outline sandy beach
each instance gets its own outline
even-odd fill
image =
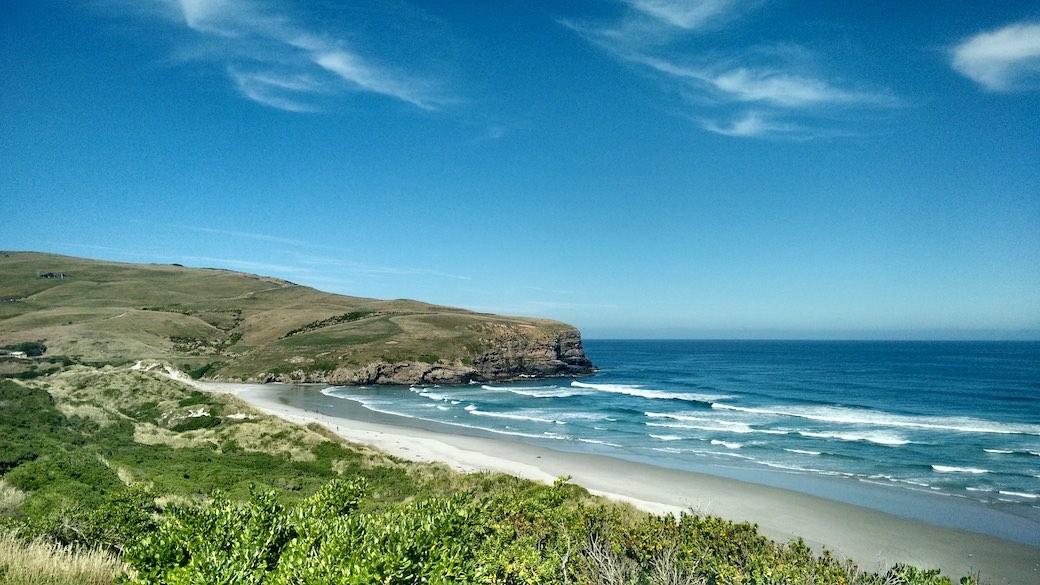
[[[766,536],[782,541],[800,537],[819,551],[824,545],[840,557],[854,559],[864,570],[881,570],[900,562],[941,569],[953,577],[979,573],[984,583],[1029,585],[1040,581],[1040,548],[966,531],[928,525],[869,509],[787,490],[704,474],[663,468],[603,456],[563,452],[500,439],[479,437],[367,420],[362,406],[332,416],[286,404],[278,399],[275,386],[207,383],[205,389],[233,394],[259,410],[300,424],[319,423],[348,441],[373,447],[395,456],[414,461],[441,463],[461,472],[496,471],[547,483],[563,475],[595,494],[628,503],[652,513],[674,513],[690,511],[755,523]]]

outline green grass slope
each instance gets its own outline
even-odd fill
[[[44,341],[49,353],[91,362],[123,362],[136,359],[162,359],[200,374],[230,379],[247,379],[269,374],[301,373],[318,379],[340,368],[350,372],[371,364],[413,362],[468,368],[480,356],[521,339],[523,345],[550,347],[559,335],[574,331],[573,327],[550,320],[497,316],[408,300],[381,300],[326,293],[279,279],[216,269],[189,268],[173,265],[119,263],[29,252],[0,252],[0,347],[26,341]],[[64,278],[46,277],[47,273],[64,274]]]

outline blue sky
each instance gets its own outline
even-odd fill
[[[42,0],[0,5],[0,248],[43,250],[90,257],[224,267],[274,275],[334,292],[386,298],[407,297],[482,310],[558,318],[579,325],[588,337],[1037,338],[1040,333],[1040,2],[799,2],[791,0],[600,0],[561,2],[499,2],[186,0],[53,2]]]

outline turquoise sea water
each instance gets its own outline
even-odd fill
[[[375,411],[564,450],[581,451],[738,478],[817,494],[928,521],[1040,544],[1040,343],[960,342],[657,341],[590,341],[585,346],[599,373],[578,379],[532,380],[506,384],[402,388],[336,387],[323,390],[322,400],[349,399]]]

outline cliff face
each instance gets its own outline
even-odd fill
[[[491,382],[533,377],[576,376],[593,373],[595,367],[585,354],[579,332],[573,329],[564,331],[547,340],[533,340],[520,336],[502,340],[497,347],[478,356],[468,364],[453,364],[413,362],[374,362],[357,369],[341,368],[325,373],[307,372],[300,370],[284,374],[266,374],[258,381],[269,382],[313,382],[337,384],[363,384],[368,385],[391,384],[463,384],[471,382]]]

